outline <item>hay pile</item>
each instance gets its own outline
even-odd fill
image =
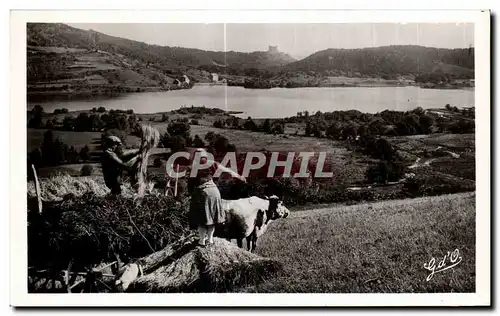
[[[148,161],[150,150],[158,145],[160,137],[158,130],[154,128],[149,125],[141,125],[141,144],[139,154],[138,162],[135,169],[134,173],[134,184],[137,188],[137,193],[139,197],[143,197],[147,188],[147,169]]]
[[[40,269],[53,266],[65,268],[72,258],[83,264],[98,264],[102,262],[111,262],[115,260],[115,251],[125,261],[145,256],[161,249],[189,233],[188,221],[186,215],[187,201],[180,202],[170,197],[146,195],[138,205],[133,198],[112,199],[105,197],[99,197],[92,194],[86,194],[80,197],[75,197],[59,202],[44,203],[44,213],[40,214],[34,206],[28,213],[28,264]]]
[[[110,191],[105,184],[103,178],[77,177],[73,177],[69,175],[59,175],[48,178],[39,179],[40,183],[42,201],[46,202],[59,201],[72,197],[80,197],[86,194],[90,193],[100,197],[107,195]],[[27,187],[28,199],[36,198],[36,193],[34,181],[29,181]],[[134,193],[132,188],[129,183],[125,183],[122,187],[122,194],[126,197],[132,197]]]
[[[277,261],[259,256],[240,248],[223,239],[215,238],[215,244],[207,247],[198,247],[196,236],[191,236],[185,240],[169,246],[160,251],[138,261],[144,269],[144,276],[140,277],[130,284],[126,292],[152,292],[157,293],[178,292],[226,292],[233,291],[238,288],[257,284],[267,278],[271,277],[281,270],[282,265]]]

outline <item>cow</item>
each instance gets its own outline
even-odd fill
[[[228,240],[235,239],[237,240],[238,247],[243,248],[243,239],[246,238],[248,250],[254,252],[257,240],[265,231],[270,223],[275,220],[281,218],[286,218],[289,214],[289,210],[283,205],[281,200],[276,195],[264,199],[254,196],[247,198],[243,198],[235,200],[222,200],[223,207],[226,213],[226,220],[224,224],[220,225],[216,228],[214,236],[224,238]]]

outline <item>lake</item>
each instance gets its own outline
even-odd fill
[[[417,107],[428,108],[441,108],[448,104],[459,107],[474,106],[474,89],[425,89],[417,87],[371,87],[295,88],[291,89],[279,88],[257,90],[231,86],[195,86],[191,89],[162,92],[148,92],[124,94],[120,96],[106,99],[72,100],[60,100],[28,103],[28,110],[36,104],[42,105],[47,113],[59,108],[66,108],[71,111],[91,109],[95,107],[103,106],[107,109],[131,109],[138,113],[146,113],[165,112],[185,106],[203,106],[243,112],[242,117],[250,116],[254,118],[275,118],[295,116],[297,112],[307,110],[312,114],[319,110],[323,112],[355,109],[362,112],[375,113],[388,109],[402,111],[410,110]]]

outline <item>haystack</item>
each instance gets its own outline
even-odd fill
[[[267,278],[271,277],[281,270],[282,265],[277,261],[259,256],[242,249],[224,239],[214,238],[214,244],[206,247],[197,246],[197,239],[194,235],[184,240],[168,246],[164,249],[141,259],[137,262],[143,267],[144,275],[132,282],[126,292],[178,293],[183,292],[225,292],[232,291],[238,288],[257,284]]]
[[[139,153],[138,164],[136,165],[135,174],[133,178],[136,182],[137,188],[137,193],[139,197],[143,196],[146,190],[147,186],[146,180],[147,176],[147,170],[148,160],[151,149],[157,146],[159,142],[160,136],[158,130],[154,128],[149,125],[141,125],[141,144]]]
[[[115,260],[115,252],[124,260],[131,258],[139,258],[155,252],[178,240],[189,233],[186,211],[188,201],[178,201],[170,197],[150,195],[145,195],[139,206],[132,198],[115,199],[102,197],[89,193],[80,197],[75,197],[59,202],[45,203],[43,213],[39,214],[34,204],[28,213],[28,263],[40,270],[51,266],[66,267],[72,258],[83,264],[98,264],[104,262],[111,262]]]

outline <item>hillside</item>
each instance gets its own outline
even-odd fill
[[[390,46],[356,49],[328,49],[317,52],[299,61],[284,66],[281,70],[282,73],[302,71],[332,76],[339,76],[343,75],[359,77],[363,76],[372,77],[383,76],[392,77],[406,75],[415,75],[423,73],[433,72],[434,68],[440,64],[445,64],[455,66],[452,73],[456,73],[456,69],[462,69],[459,75],[468,77],[473,76],[474,64],[474,49],[471,50],[469,55],[469,49],[442,49],[410,45],[406,46]]]
[[[328,49],[317,52],[299,61],[276,49],[247,53],[231,51],[206,51],[198,49],[152,45],[132,40],[111,36],[98,32],[79,29],[58,23],[29,23],[27,27],[28,63],[28,98],[47,95],[81,95],[110,94],[126,92],[167,90],[192,87],[188,84],[179,86],[176,79],[182,81],[182,76],[187,75],[192,83],[211,81],[211,73],[216,72],[231,85],[243,86],[247,88],[346,86],[381,86],[406,84],[419,76],[421,85],[432,81],[436,86],[441,82],[448,84],[453,80],[474,78],[474,49],[442,49],[417,46],[391,46],[356,49]]]
[[[225,67],[237,72],[245,68],[263,68],[283,65],[296,60],[284,53],[254,52],[250,53],[215,51],[206,51],[198,49],[152,45],[132,40],[107,35],[102,33],[74,28],[64,24],[54,23],[49,24],[43,23],[30,23],[27,27],[27,44],[33,46],[50,46],[85,49],[96,49],[115,54],[120,54],[132,59],[148,64],[164,71],[185,70],[189,68],[202,68],[222,71]]]

